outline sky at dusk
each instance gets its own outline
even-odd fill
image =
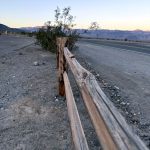
[[[111,29],[130,30],[134,30],[138,29],[145,30],[150,30],[150,0],[1,0],[0,5],[0,22],[11,27],[21,27],[36,26],[40,26],[44,24],[45,21],[54,20],[54,11],[58,5],[58,7],[63,8],[69,6],[71,7],[71,14],[76,17],[75,23],[77,24],[75,28],[89,28],[91,21],[97,21],[102,29]]]

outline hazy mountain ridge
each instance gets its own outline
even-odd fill
[[[95,30],[79,29],[75,29],[80,35],[81,37],[96,38],[114,39],[119,39],[123,40],[128,39],[126,40],[143,41],[150,41],[150,31],[146,31],[138,30],[130,31],[114,30],[100,29],[102,30]],[[0,24],[0,32],[3,32],[7,30],[7,31],[14,32],[23,32],[21,31],[28,32],[38,32],[40,28],[44,27],[42,26],[30,27],[12,28],[11,28],[3,24]]]
[[[22,30],[23,30],[27,32],[38,32],[40,28],[44,27],[42,26],[38,26],[34,27],[24,27],[18,28]]]
[[[3,24],[0,24],[0,32],[6,32],[4,31],[13,32],[22,32],[23,30],[15,28],[11,28]]]
[[[123,39],[131,40],[146,41],[150,41],[150,31],[145,31],[139,30],[129,31],[113,30],[108,30],[104,29],[95,31],[97,30],[89,30],[77,29],[77,32],[80,33],[81,38],[82,37],[99,38],[103,38],[108,39],[106,38],[113,39],[120,39],[125,40]]]
[[[125,40],[123,39],[138,41],[150,41],[150,31],[146,31],[138,30],[130,31],[114,30],[109,30],[105,29],[99,30],[95,31],[97,30],[78,29],[75,29],[80,35],[82,37],[98,38],[113,39],[120,39]],[[39,26],[35,27],[29,27],[19,28],[25,31],[31,32],[35,32],[39,31],[40,28],[42,28],[42,26]]]

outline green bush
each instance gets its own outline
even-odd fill
[[[52,26],[52,23],[49,21],[46,23],[44,27],[37,32],[36,37],[37,41],[43,48],[52,52],[56,52],[56,38],[59,37],[68,37],[67,45],[70,50],[72,50],[75,46],[76,41],[77,41],[79,36],[76,31],[71,28],[74,26],[73,22],[74,17],[71,15],[70,14],[70,7],[64,8],[62,13],[58,7],[57,8],[55,11],[55,22]]]

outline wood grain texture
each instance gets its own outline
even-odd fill
[[[74,146],[76,150],[89,150],[87,142],[85,136],[82,126],[78,112],[77,107],[75,103],[75,102],[72,91],[68,77],[66,72],[65,71],[63,75],[64,79],[65,87],[67,103],[68,114],[70,122],[70,123],[72,134]]]
[[[92,74],[81,66],[71,53],[66,47],[64,50],[64,55],[69,65],[81,92],[83,99],[91,119],[95,128],[97,135],[102,146],[104,150],[134,150],[146,150],[148,149],[138,136],[135,135],[129,127],[128,125],[122,116],[107,97],[101,89],[93,74]]]
[[[59,91],[59,95],[64,96],[65,94],[65,89],[63,77],[63,74],[66,69],[66,62],[64,58],[64,50],[65,44],[67,40],[67,38],[65,37],[61,38],[57,38],[57,52],[58,50],[57,55],[57,60],[58,74],[58,82],[59,86],[58,84]]]

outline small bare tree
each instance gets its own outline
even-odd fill
[[[67,45],[70,50],[72,50],[75,46],[76,41],[77,41],[79,36],[76,30],[73,30],[74,25],[75,27],[74,21],[75,17],[70,14],[71,8],[69,7],[67,7],[61,10],[58,6],[57,9],[55,11],[55,18],[54,22],[49,21],[45,23],[45,27],[40,30],[39,31],[36,35],[37,42],[41,44],[43,48],[47,49],[53,52],[55,52],[57,47],[56,44],[56,37],[68,37]]]
[[[96,22],[91,22],[91,24],[89,28],[91,30],[95,30],[96,32],[96,36],[98,39],[99,34],[97,32],[100,28],[99,24]]]
[[[65,33],[70,34],[71,30],[75,25],[73,22],[74,22],[75,17],[70,14],[71,9],[72,8],[68,7],[65,8],[61,11],[59,7],[57,7],[57,9],[55,11],[55,26],[60,27],[61,27],[62,31]]]

